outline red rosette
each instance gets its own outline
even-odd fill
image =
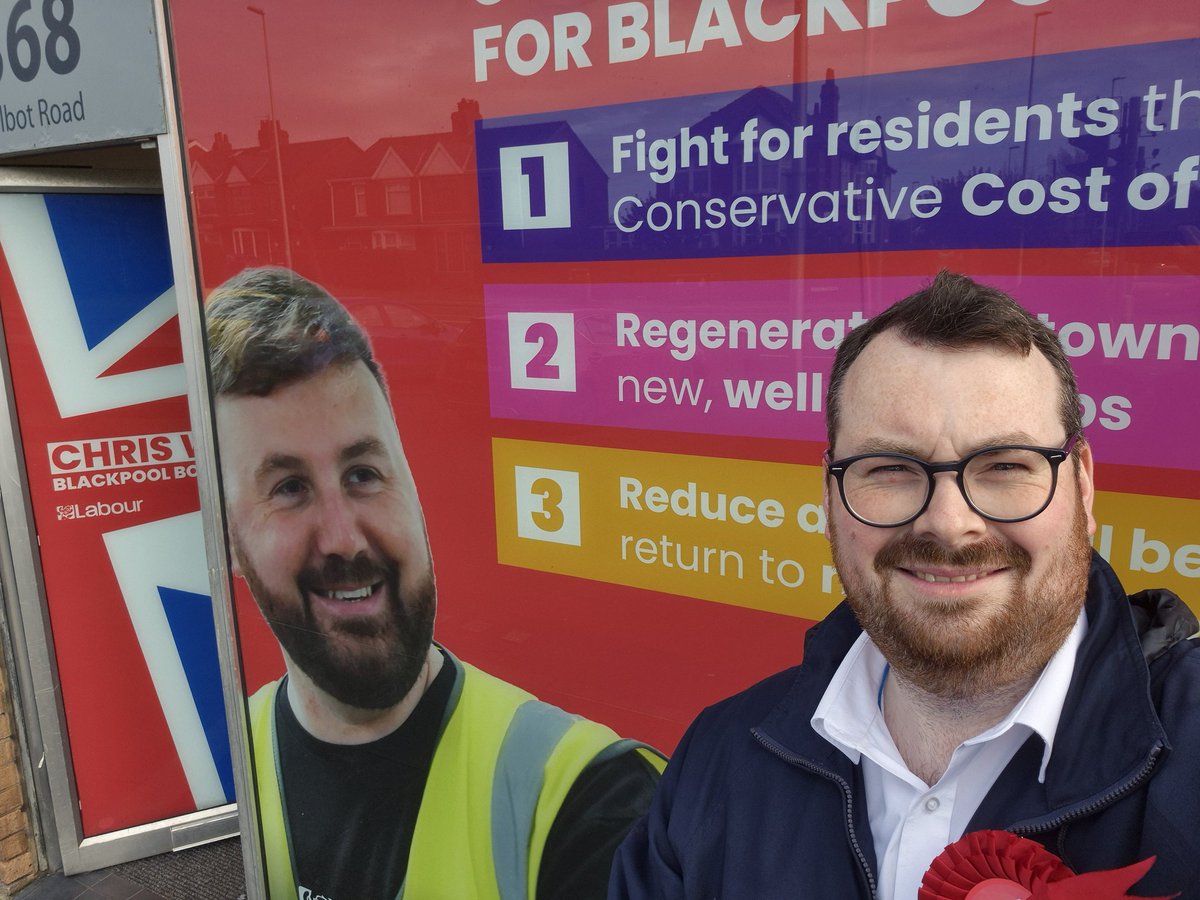
[[[945,849],[932,863],[925,875],[918,893],[918,900],[1030,900],[1038,890],[1063,879],[1072,877],[1073,873],[1059,858],[1035,842],[1003,831],[988,830],[968,833]]]
[[[1178,893],[1167,897],[1143,898],[1125,893],[1151,869],[1156,857],[1152,857],[1138,863],[1118,869],[1106,870],[1080,874],[1047,887],[1045,894],[1037,896],[1036,900],[1172,900]]]
[[[917,900],[1171,900],[1170,897],[1136,898],[1125,892],[1147,873],[1155,861],[1154,857],[1120,869],[1099,871],[1077,875],[1056,856],[1036,842],[1002,831],[990,830],[969,833],[947,847],[933,862],[924,876]]]

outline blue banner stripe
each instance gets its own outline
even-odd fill
[[[212,600],[208,596],[159,586],[159,592],[163,606],[221,782],[228,803],[234,800],[233,770],[221,683],[214,622],[212,616]]]
[[[1195,72],[1200,40],[1185,40],[985,62],[937,69],[840,78],[832,67],[823,81],[494,119],[476,122],[482,249],[487,263],[743,256],[955,248],[1158,246],[1196,243],[1200,180]]]
[[[45,194],[45,201],[87,345],[91,350],[169,288],[173,281],[163,198],[151,195],[103,195]]]

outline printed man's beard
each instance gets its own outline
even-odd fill
[[[1086,593],[1091,554],[1086,515],[1080,498],[1067,543],[1048,567],[1041,584],[1029,584],[1032,559],[1025,549],[994,536],[955,551],[907,533],[887,544],[876,556],[874,567],[879,583],[859,578],[841,557],[836,529],[831,528],[833,555],[851,607],[862,626],[897,673],[922,690],[948,700],[966,700],[998,692],[1036,676],[1063,643],[1077,619]],[[990,598],[981,604],[968,599],[943,602],[931,598],[899,609],[891,593],[897,570],[940,566],[993,569],[1007,567],[1014,584],[1007,598]]]
[[[242,560],[243,575],[283,649],[316,686],[343,704],[362,709],[387,709],[400,702],[420,677],[431,644],[436,607],[436,591],[431,567],[408,593],[402,593],[399,565],[392,560],[382,564],[362,555],[350,561],[330,556],[319,570],[305,568],[296,579],[299,600],[275,596],[265,588],[254,569]],[[317,585],[370,583],[383,581],[387,602],[383,617],[343,617],[327,629],[319,623],[311,607],[309,592]]]

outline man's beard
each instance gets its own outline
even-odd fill
[[[831,528],[832,553],[851,607],[862,627],[898,674],[927,693],[949,700],[967,700],[1016,686],[1036,676],[1062,645],[1077,619],[1086,594],[1091,552],[1083,501],[1079,498],[1069,540],[1047,567],[1042,583],[1029,584],[1032,559],[1024,548],[994,536],[954,551],[906,532],[887,544],[876,556],[873,565],[879,584],[860,578],[841,560],[836,529]],[[891,590],[899,568],[947,567],[977,569],[1007,568],[1015,583],[1007,597],[975,602],[969,599],[943,601],[928,597],[900,609]]]
[[[296,579],[297,597],[280,597],[267,589],[253,568],[242,559],[242,572],[272,631],[292,661],[322,690],[340,702],[359,709],[384,710],[399,703],[416,682],[429,655],[436,607],[436,593],[431,567],[412,590],[402,595],[399,565],[393,561],[382,564],[362,555],[350,561],[335,556],[328,557],[320,569],[305,568]],[[383,617],[339,618],[326,628],[318,622],[311,605],[311,591],[323,585],[372,583],[382,581],[388,603]]]

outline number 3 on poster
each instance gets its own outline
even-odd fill
[[[581,546],[579,473],[572,471],[515,466],[516,510],[518,537],[575,546]]]

